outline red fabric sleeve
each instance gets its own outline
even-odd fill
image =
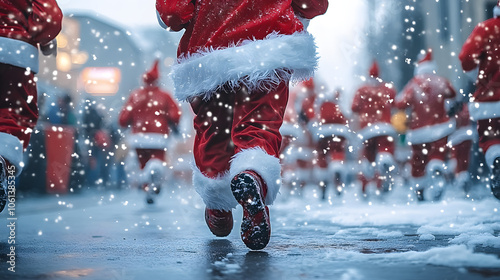
[[[181,114],[180,108],[178,106],[175,100],[168,94],[167,95],[167,101],[168,99],[167,106],[168,106],[167,113],[167,118],[172,122],[177,125],[178,125],[180,120]]]
[[[156,0],[156,8],[162,21],[169,27],[174,31],[179,31],[183,29],[189,22],[192,18],[194,14],[194,1],[190,0]]]
[[[292,7],[295,13],[302,17],[307,19],[311,19],[319,15],[326,13],[328,6],[328,0],[293,0],[292,3]]]
[[[34,41],[38,43],[43,46],[48,44],[58,35],[61,30],[62,22],[63,15],[60,9],[55,0],[33,0],[32,5],[33,11],[29,19],[29,31]]]
[[[413,94],[414,81],[412,79],[405,87],[400,95],[397,96],[395,100],[395,107],[401,110],[405,109],[410,105],[408,105],[411,101],[411,97]]]
[[[134,108],[134,103],[133,99],[137,92],[133,92],[129,97],[127,101],[124,105],[119,115],[119,125],[122,127],[126,127],[132,124],[133,118],[132,119]]]
[[[470,71],[475,69],[479,64],[479,60],[483,52],[483,42],[485,38],[485,32],[483,24],[478,24],[472,32],[464,44],[460,53],[459,58],[462,64],[462,68],[466,71]]]

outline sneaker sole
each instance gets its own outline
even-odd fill
[[[258,185],[251,175],[243,173],[234,178],[231,183],[231,188],[233,195],[237,201],[243,208],[243,219],[241,225],[241,238],[248,248],[255,250],[260,250],[266,247],[270,239],[271,230],[269,217],[267,208],[263,203]]]

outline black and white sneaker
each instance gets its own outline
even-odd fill
[[[1,155],[0,158],[0,211],[1,213],[7,204],[8,193],[7,190],[7,177],[6,168],[7,166],[5,161],[3,157]]]
[[[499,157],[494,160],[493,166],[490,183],[491,191],[496,198],[500,200],[500,157]]]

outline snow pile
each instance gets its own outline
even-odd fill
[[[493,198],[479,200],[459,198],[449,198],[437,203],[425,203],[409,202],[402,194],[392,194],[386,198],[363,199],[348,192],[342,196],[323,201],[319,199],[318,191],[312,187],[300,196],[291,196],[283,195],[271,211],[275,212],[276,218],[286,230],[295,227],[308,227],[312,230],[324,232],[326,237],[333,242],[344,242],[356,246],[359,242],[368,241],[399,242],[410,238],[414,242],[433,242],[433,248],[417,251],[409,242],[399,246],[401,250],[390,252],[378,251],[376,247],[369,253],[350,249],[337,248],[328,250],[327,257],[332,260],[369,261],[378,261],[386,263],[404,263],[429,264],[453,267],[465,267],[494,268],[500,267],[500,260],[498,256],[477,251],[478,247],[490,251],[494,248],[500,248],[500,216],[498,212],[500,205],[499,201]],[[287,238],[282,233],[281,238]]]

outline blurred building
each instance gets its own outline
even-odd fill
[[[87,98],[92,98],[105,107],[109,118],[114,121],[130,92],[141,85],[141,76],[151,65],[154,59],[159,58],[162,62],[162,75],[160,80],[167,89],[172,87],[167,76],[171,66],[175,60],[178,37],[174,33],[169,33],[159,27],[152,27],[148,29],[129,31],[118,25],[93,15],[75,13],[64,17],[62,30],[57,38],[58,44],[58,53],[57,58],[49,57],[42,57],[38,78],[42,81],[46,91],[50,91],[50,86],[69,93],[76,104]],[[49,99],[53,97],[48,93]]]
[[[420,51],[431,47],[434,52],[434,57],[439,67],[439,73],[451,80],[457,89],[462,89],[464,94],[473,86],[463,73],[458,57],[462,45],[476,24],[492,16],[493,8],[496,4],[497,0],[475,0],[471,1],[461,0],[422,0],[418,1],[410,0],[368,0],[368,11],[367,40],[366,44],[369,55],[379,60],[383,78],[394,81],[399,91],[413,75],[414,64]]]

